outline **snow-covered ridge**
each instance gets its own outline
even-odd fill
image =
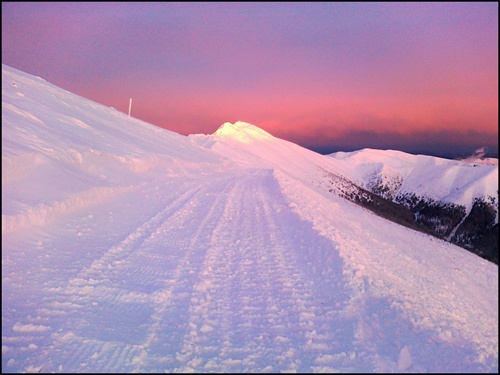
[[[207,151],[193,145],[185,136],[163,129],[127,115],[114,109],[81,97],[39,79],[35,80],[28,74],[2,64],[2,118],[4,127],[9,133],[9,140],[21,141],[25,147],[53,157],[57,153],[66,151],[66,144],[70,141],[71,149],[83,154],[91,150],[120,157],[147,157],[153,155],[163,155],[167,159],[199,160],[200,153],[205,155],[206,161],[215,161]],[[2,145],[2,150],[18,153],[23,149],[6,141]],[[165,147],[165,144],[173,142],[178,144],[174,147]],[[106,136],[113,137],[113,142],[107,141]]]
[[[361,186],[370,190],[375,186],[385,185],[390,193],[389,198],[393,199],[400,195],[411,194],[439,201],[463,205],[469,212],[476,198],[496,197],[498,193],[498,159],[496,163],[489,161],[485,163],[471,163],[471,160],[461,161],[423,155],[413,155],[398,151],[388,150],[363,149],[355,152],[339,152],[329,155],[346,176]]]
[[[422,155],[412,155],[398,151],[365,149],[348,153],[341,152],[330,155],[337,167],[351,180],[368,191],[395,203],[404,209],[395,208],[399,212],[390,216],[403,223],[417,224],[420,229],[470,250],[498,264],[498,160],[483,160],[481,154],[462,160],[452,160]],[[382,209],[376,209],[380,214],[391,210],[382,203]],[[363,201],[370,205],[368,197],[363,197]]]

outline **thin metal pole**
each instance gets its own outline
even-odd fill
[[[128,115],[130,118],[131,110],[132,103],[132,99],[131,97],[129,103],[129,108]]]

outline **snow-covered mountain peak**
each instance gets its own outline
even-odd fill
[[[272,135],[256,126],[242,121],[238,121],[234,123],[227,122],[220,126],[214,134],[215,136],[231,138],[244,143],[250,143],[256,140],[270,139],[274,138]]]

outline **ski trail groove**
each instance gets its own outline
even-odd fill
[[[233,184],[228,194],[224,212],[212,236],[211,246],[207,253],[189,310],[189,329],[184,336],[182,350],[176,356],[177,366],[175,371],[210,371],[225,372],[234,369],[282,371],[309,370],[315,365],[325,365],[332,359],[321,355],[325,352],[331,352],[334,334],[328,325],[333,318],[333,312],[316,308],[322,303],[331,306],[328,295],[321,296],[314,284],[308,281],[297,255],[303,250],[290,240],[295,218],[284,212],[288,209],[283,200],[271,206],[279,191],[271,173],[265,171],[242,177]]]
[[[110,357],[108,352],[99,353],[100,342],[113,333],[117,338],[131,343],[112,349],[127,351],[134,359],[142,349],[141,345],[127,337],[127,333],[137,320],[144,323],[133,331],[131,336],[143,334],[152,309],[149,305],[151,300],[156,301],[162,297],[159,293],[152,295],[132,289],[122,282],[127,279],[126,272],[138,269],[130,261],[141,248],[152,241],[162,226],[169,225],[175,230],[177,224],[184,220],[195,195],[200,191],[201,187],[195,185],[187,190],[152,217],[137,228],[118,244],[112,247],[68,282],[67,286],[50,299],[51,303],[45,309],[47,315],[53,315],[55,308],[69,308],[69,323],[65,324],[67,333],[63,335],[56,333],[52,335],[56,347],[75,347],[72,360],[76,369],[83,368],[89,356],[103,365],[102,370],[113,369],[111,365],[115,356]],[[84,308],[90,316],[94,316],[95,321],[75,321],[71,319],[71,310],[81,312]],[[109,324],[115,319],[115,326],[111,328]],[[150,278],[156,279],[159,274],[152,274]],[[146,287],[154,287],[155,281]],[[44,358],[47,353],[42,353],[39,357]],[[118,310],[121,314],[113,316]],[[68,319],[64,313],[61,318]],[[62,350],[63,355],[68,351]],[[130,363],[129,360],[122,363]]]
[[[323,251],[319,259],[336,252],[332,244],[312,230],[310,224],[300,220],[287,204],[271,170],[246,170],[212,179],[204,185],[202,180],[183,185],[177,199],[167,193],[166,205],[72,278],[65,287],[54,291],[44,307],[44,313],[50,317],[59,314],[60,328],[45,333],[52,344],[33,355],[32,366],[43,364],[43,371],[61,371],[60,366],[64,363],[63,371],[84,371],[89,364],[98,371],[173,372],[290,371],[326,371],[339,363],[338,358],[326,353],[342,352],[342,344],[335,340],[336,332],[332,331],[342,305],[342,298],[328,291],[342,291],[342,264],[338,258],[328,267],[317,262],[318,251]],[[299,236],[308,230],[305,242]],[[47,363],[49,352],[54,356]]]
[[[191,298],[191,293],[194,287],[195,277],[199,272],[200,261],[204,258],[208,236],[212,231],[216,221],[214,218],[219,217],[224,197],[220,192],[220,186],[215,189],[212,185],[201,190],[196,198],[200,200],[200,206],[205,210],[203,214],[196,215],[190,223],[195,230],[186,243],[184,253],[178,261],[175,269],[164,282],[164,286],[153,294],[153,305],[154,313],[152,317],[153,322],[148,332],[147,338],[142,345],[143,351],[135,360],[137,371],[151,371],[151,364],[142,363],[146,357],[155,362],[161,363],[170,360],[164,357],[165,346],[178,341],[176,334],[178,329],[177,324],[187,324],[177,319],[184,315]],[[178,228],[169,228],[161,235],[165,237],[176,236],[175,232]],[[207,196],[213,198],[208,200]]]

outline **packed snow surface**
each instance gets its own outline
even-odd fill
[[[320,171],[343,172],[331,157],[318,155],[246,123],[225,124],[212,135],[183,136],[156,127],[53,86],[46,81],[2,65],[2,372],[498,372],[498,266],[458,247],[386,221],[322,188]]]

